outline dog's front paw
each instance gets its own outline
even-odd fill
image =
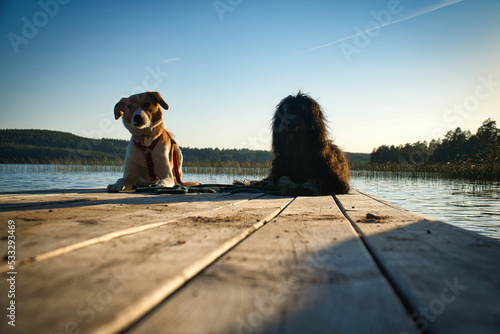
[[[123,190],[124,187],[122,185],[116,184],[109,184],[107,188],[107,192],[118,192],[122,190]]]
[[[174,180],[170,178],[166,178],[168,179],[161,179],[156,185],[156,187],[169,187],[169,188],[174,186],[175,184]]]
[[[293,186],[297,185],[296,184],[289,176],[282,176],[278,179],[277,183],[277,187],[281,189],[282,188]]]
[[[310,178],[301,186],[305,189],[303,190],[309,194],[307,195],[317,196],[322,195],[323,191],[322,190],[322,181],[316,178]]]
[[[125,189],[126,187],[126,183],[124,179],[122,178],[120,179],[118,179],[116,183],[108,185],[107,190],[107,192],[119,192]]]
[[[293,181],[290,177],[286,176],[282,176],[277,183],[281,195],[290,196],[315,196],[320,194],[317,185],[317,181],[314,179],[310,179],[302,184],[298,184]]]
[[[135,188],[148,187],[154,185],[154,182],[149,181],[143,178],[144,177],[139,177],[134,184],[132,188],[135,189]]]
[[[293,181],[289,176],[283,176],[281,177],[280,177],[277,183],[277,187],[280,191],[280,194],[286,196],[296,196],[298,195],[298,191],[300,186]]]

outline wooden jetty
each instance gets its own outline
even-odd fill
[[[0,284],[0,333],[301,333],[500,333],[500,242],[410,212],[356,190],[346,195],[317,197],[284,197],[251,193],[166,195],[143,193],[106,193],[104,189],[73,190],[0,194],[2,277]],[[8,266],[9,255],[15,257],[15,266]],[[15,253],[8,253],[14,243],[9,236],[15,236]]]

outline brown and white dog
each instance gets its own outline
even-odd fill
[[[158,187],[171,187],[177,184],[188,185],[182,181],[182,152],[170,133],[163,126],[163,114],[160,106],[166,110],[170,108],[158,92],[145,92],[121,99],[115,106],[114,115],[116,120],[123,118],[123,124],[132,134],[131,140],[128,146],[125,159],[125,168],[123,177],[117,180],[115,184],[108,185],[107,192],[116,192],[133,189],[133,187],[154,185]],[[189,185],[199,184],[194,182]]]

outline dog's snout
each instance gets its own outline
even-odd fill
[[[143,123],[143,119],[142,119],[141,115],[137,114],[136,115],[135,114],[133,118],[136,125],[137,124],[141,124]]]

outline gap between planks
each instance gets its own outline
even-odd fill
[[[343,215],[331,196],[297,198],[278,216],[221,257],[126,331],[126,333],[250,333],[254,332],[299,333],[385,333],[414,332],[408,322],[408,316],[391,286],[380,272],[356,234],[352,226]],[[363,314],[363,321],[359,321],[359,314]]]
[[[248,237],[267,223],[276,217],[294,201],[292,197],[289,201],[274,211],[258,221],[250,227],[223,243],[216,249],[180,272],[180,273],[158,288],[154,291],[144,296],[122,311],[112,320],[94,329],[92,333],[99,334],[105,334],[119,332],[128,328],[150,312],[172,294],[179,289],[222,256],[228,252]]]
[[[500,245],[497,241],[463,229],[413,213],[402,208],[391,205],[381,200],[374,201],[374,197],[354,190],[352,194],[339,196],[336,200],[339,206],[359,234],[366,248],[403,303],[418,332],[433,333],[499,333],[500,325],[500,272],[498,265],[500,258]]]
[[[218,210],[228,206],[234,206],[262,196],[262,195],[257,196],[231,203],[207,210],[202,210],[197,212],[185,214],[166,221],[160,222],[134,227],[105,234],[101,236],[89,239],[66,246],[34,256],[16,261],[16,268],[31,263],[43,261],[55,257],[71,252],[97,244],[107,242],[117,238],[142,232],[163,226],[167,224],[172,223],[181,219],[195,215],[199,215],[205,212]],[[6,264],[1,266],[0,267],[0,272],[8,272],[10,266]]]
[[[175,245],[168,241],[168,233],[158,233],[152,228],[142,231],[140,239],[134,234],[125,235],[113,242],[98,242],[87,248],[65,253],[58,257],[49,258],[46,262],[31,263],[23,268],[26,280],[19,282],[20,295],[17,300],[25,305],[24,312],[31,316],[31,321],[20,324],[25,332],[35,331],[58,332],[66,326],[71,326],[95,333],[117,332],[126,328],[152,310],[157,305],[229,250],[283,211],[295,199],[272,196],[252,195],[243,200],[239,198],[234,202],[216,209],[205,210],[192,213],[172,224],[164,224],[158,229],[180,230],[183,236],[186,232],[191,231],[192,240]],[[114,294],[106,306],[95,310],[91,318],[82,313],[89,302],[84,299],[93,297],[109,288],[109,281],[119,285],[120,293]],[[118,277],[112,275],[119,269],[128,270],[126,278]],[[157,260],[165,261],[170,258],[174,261],[164,266],[157,267]],[[80,263],[88,263],[90,258],[96,261],[86,269]],[[203,235],[211,229],[215,234],[213,239]],[[40,309],[50,295],[51,303]],[[55,288],[59,293],[52,295]],[[107,256],[94,256],[103,253]],[[61,274],[53,277],[54,272]],[[149,263],[140,259],[148,259]],[[197,224],[200,229],[195,231]]]
[[[383,264],[379,258],[374,252],[372,248],[368,243],[365,235],[358,225],[353,220],[349,215],[347,211],[339,199],[334,194],[333,198],[335,202],[344,216],[349,222],[356,233],[367,252],[375,264],[378,268],[378,269],[388,282],[394,292],[397,296],[401,302],[406,311],[408,316],[415,312],[409,300],[385,268]],[[381,200],[377,198],[371,196],[356,189],[355,191],[362,195],[367,197],[380,203],[396,209],[401,209],[398,207],[396,207],[389,203]]]

